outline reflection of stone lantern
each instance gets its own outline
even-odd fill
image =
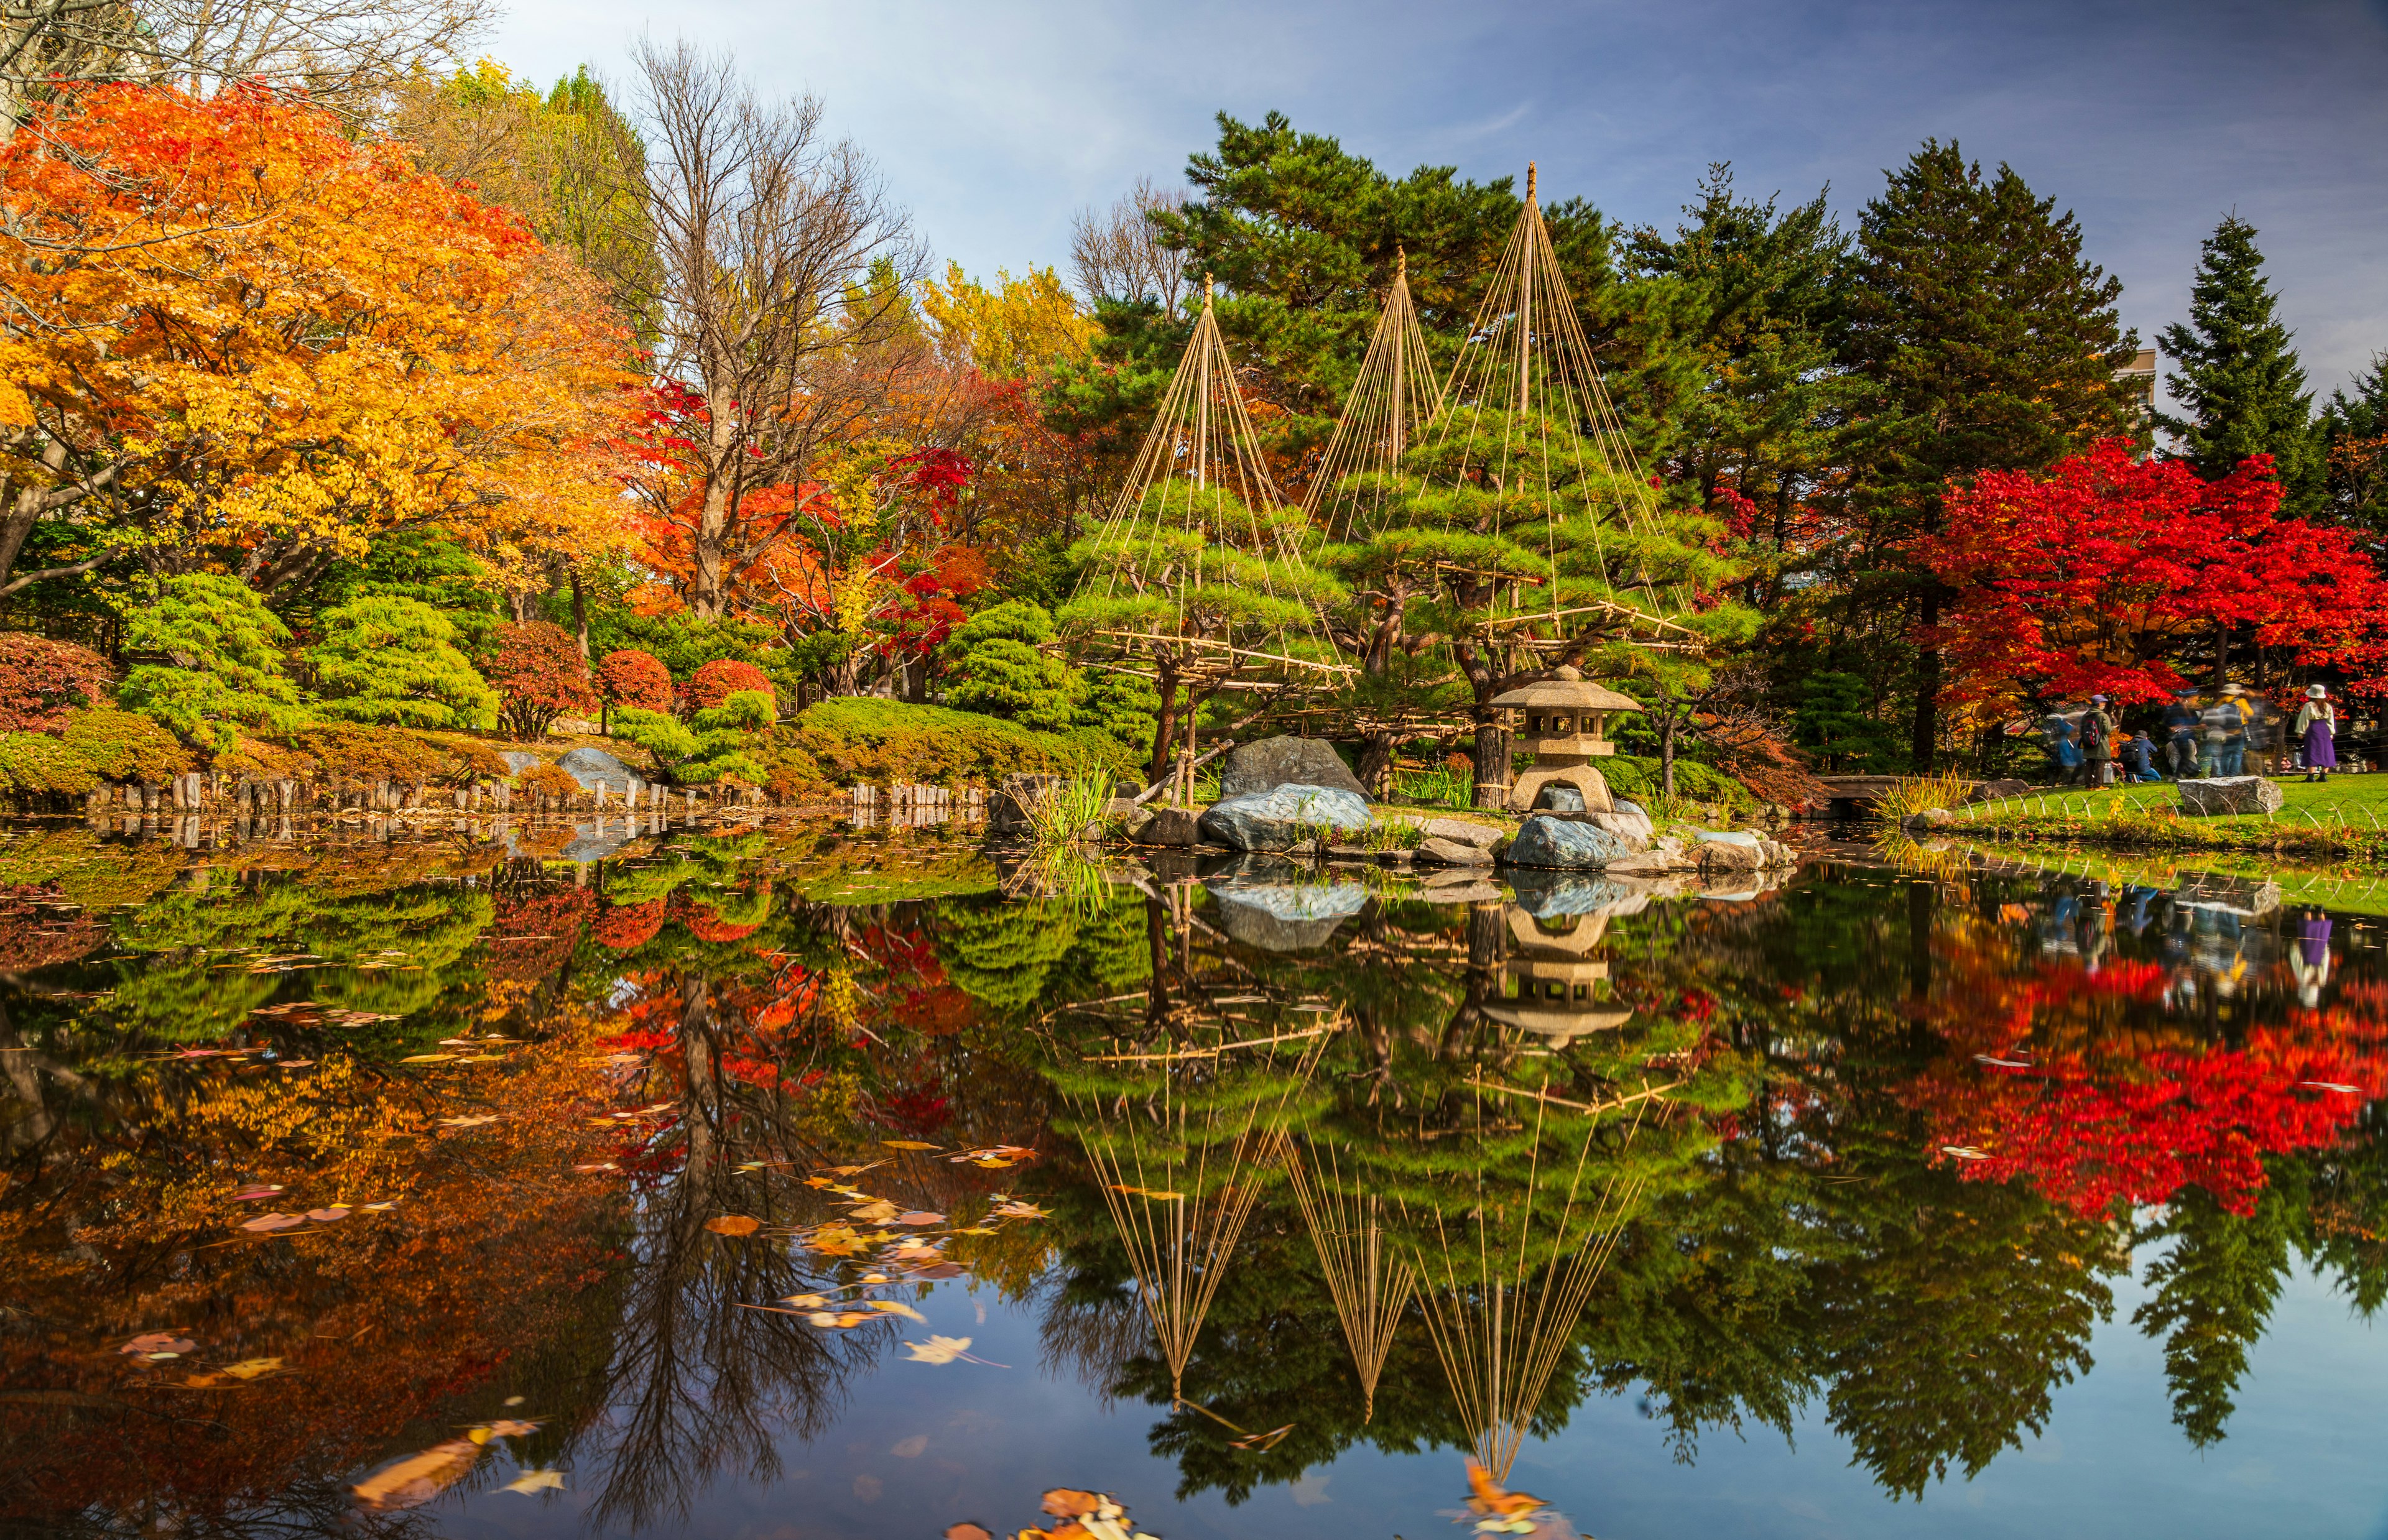
[[[1613,713],[1642,710],[1635,701],[1597,683],[1584,680],[1574,667],[1562,665],[1547,679],[1496,696],[1490,704],[1518,711],[1522,719],[1515,745],[1535,754],[1535,767],[1516,777],[1507,797],[1510,810],[1522,813],[1540,807],[1556,812],[1612,812],[1615,808],[1604,777],[1590,764],[1593,758],[1613,755],[1615,747],[1604,735],[1606,718]],[[1563,788],[1572,788],[1577,795],[1569,798]]]
[[[1556,933],[1546,930],[1522,905],[1509,904],[1506,917],[1515,950],[1504,960],[1501,999],[1482,1006],[1485,1016],[1543,1038],[1553,1050],[1564,1049],[1583,1033],[1620,1028],[1632,1016],[1631,1009],[1618,1009],[1602,996],[1609,965],[1592,953],[1603,940],[1610,910],[1597,909],[1578,916],[1569,931]]]

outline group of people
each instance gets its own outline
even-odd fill
[[[2231,683],[2209,700],[2194,689],[2180,690],[2164,710],[2160,744],[2144,729],[2125,735],[2107,695],[2092,695],[2086,709],[2056,701],[2039,724],[2043,743],[2061,783],[2102,786],[2120,780],[2212,778],[2272,773],[2275,755],[2284,758],[2280,769],[2302,768],[2307,781],[2324,780],[2337,768],[2335,704],[2324,685],[2309,685],[2285,745],[2275,744],[2278,718],[2267,701]]]

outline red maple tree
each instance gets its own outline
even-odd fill
[[[2171,660],[2220,626],[2252,629],[2258,645],[2292,648],[2297,662],[2377,675],[2378,623],[2388,587],[2348,531],[2280,515],[2281,492],[2268,456],[2253,457],[2220,481],[2207,482],[2182,461],[2135,460],[2124,441],[2107,440],[2046,473],[1988,472],[1950,498],[1945,529],[1920,541],[1919,552],[1958,598],[1928,640],[1946,649],[1953,666],[1950,695],[1956,701],[1984,700],[2031,686],[2060,696],[2102,691],[2120,701],[2159,701],[2187,683]]]

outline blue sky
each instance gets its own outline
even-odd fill
[[[541,81],[584,61],[620,82],[628,44],[643,30],[730,49],[759,85],[823,96],[834,125],[870,151],[934,252],[978,272],[1064,259],[1072,212],[1111,201],[1140,174],[1175,182],[1188,154],[1213,142],[1214,112],[1254,118],[1273,107],[1397,172],[1420,163],[1454,164],[1480,180],[1540,160],[1547,196],[1582,195],[1626,223],[1669,222],[1708,161],[1730,160],[1744,191],[1807,197],[1825,183],[1847,221],[1924,136],[1953,137],[1986,164],[2005,160],[2081,218],[2090,256],[2125,281],[2124,317],[2143,337],[2182,314],[2199,241],[2230,209],[2254,221],[2312,380],[2325,394],[2388,346],[2388,0],[2271,0],[2267,4],[1897,0],[1649,0],[1528,5],[1491,0],[1186,5],[789,0],[516,0],[490,51]]]

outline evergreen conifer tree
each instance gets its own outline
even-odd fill
[[[2352,397],[2344,389],[2334,391],[2320,421],[2326,493],[2331,517],[2369,532],[2374,540],[2388,539],[2388,350],[2375,355],[2369,372],[2356,376]]]
[[[2179,368],[2166,378],[2167,390],[2185,409],[2185,416],[2158,414],[2156,421],[2176,441],[2178,452],[2210,480],[2221,479],[2252,455],[2271,454],[2289,512],[2319,512],[2324,498],[2321,443],[2312,425],[2312,398],[2287,330],[2277,318],[2275,297],[2263,274],[2255,227],[2233,215],[2225,218],[2203,246],[2200,266],[2193,282],[2189,322],[2169,324],[2158,336],[2164,351]]]
[[[1913,536],[1938,529],[1946,485],[1990,469],[2042,468],[2100,438],[2134,434],[2138,407],[2114,377],[2138,348],[2115,309],[2122,285],[2083,257],[2080,227],[2004,165],[1990,178],[1954,144],[1927,140],[1861,216],[1859,266],[1847,303],[1845,359],[1852,371],[1852,510],[1860,524],[1852,608],[1880,626],[1937,624],[1941,588],[1908,551]],[[1919,769],[1933,764],[1938,737],[1939,656],[1928,645],[1916,657],[1911,755]]]

